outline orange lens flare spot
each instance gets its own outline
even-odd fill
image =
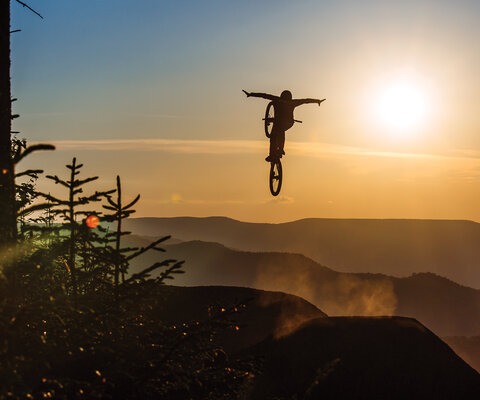
[[[85,223],[87,227],[92,229],[95,228],[99,225],[100,221],[98,216],[94,215],[91,215],[86,218]]]

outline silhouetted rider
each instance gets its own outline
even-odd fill
[[[319,106],[325,99],[320,100],[307,98],[305,99],[292,99],[292,93],[288,90],[284,90],[279,97],[271,94],[250,92],[243,90],[247,97],[260,97],[272,101],[274,109],[274,118],[273,125],[270,137],[270,148],[269,155],[265,160],[269,162],[279,159],[284,153],[285,131],[291,128],[294,123],[294,109],[302,104],[317,103]]]

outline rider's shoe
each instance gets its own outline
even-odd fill
[[[265,161],[270,162],[272,162],[279,161],[281,157],[282,159],[282,154],[280,153],[276,154],[271,154],[265,158]]]
[[[265,160],[265,161],[270,162],[274,161],[274,157],[271,155],[270,155],[266,157]]]

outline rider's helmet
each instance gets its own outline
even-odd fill
[[[285,90],[281,93],[280,97],[284,100],[292,100],[292,94],[289,90]]]

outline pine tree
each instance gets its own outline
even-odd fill
[[[61,199],[49,194],[42,194],[42,196],[52,203],[52,213],[64,222],[58,229],[67,231],[66,242],[68,248],[65,261],[65,265],[71,276],[71,287],[74,298],[78,298],[79,290],[78,278],[79,272],[77,264],[79,253],[83,248],[83,257],[85,260],[85,245],[87,244],[93,247],[92,240],[83,222],[84,217],[93,213],[81,208],[92,202],[99,202],[106,196],[114,192],[116,190],[104,191],[100,192],[96,191],[92,194],[88,195],[82,195],[84,185],[98,179],[98,176],[79,179],[79,175],[84,164],[77,164],[76,158],[73,158],[72,163],[65,166],[70,170],[70,176],[65,180],[60,178],[56,175],[46,175],[47,178],[66,188],[68,192],[68,199]]]
[[[179,262],[175,260],[167,259],[160,262],[156,262],[138,273],[134,274],[127,278],[129,264],[131,260],[151,250],[163,252],[165,250],[157,246],[161,243],[170,238],[170,236],[163,237],[156,240],[145,247],[138,248],[122,247],[121,241],[122,237],[131,233],[123,230],[123,220],[127,218],[136,211],[132,208],[138,201],[141,195],[137,195],[129,204],[124,205],[122,198],[122,190],[120,177],[117,176],[116,200],[110,195],[106,196],[109,204],[102,207],[113,213],[105,215],[105,220],[114,222],[115,226],[115,231],[106,234],[106,238],[109,243],[114,245],[108,248],[111,254],[108,258],[114,262],[114,285],[117,298],[119,285],[145,279],[153,272],[164,267],[167,269],[159,274],[158,279],[162,282],[166,279],[171,279],[173,274],[184,273],[181,269],[183,262]]]

